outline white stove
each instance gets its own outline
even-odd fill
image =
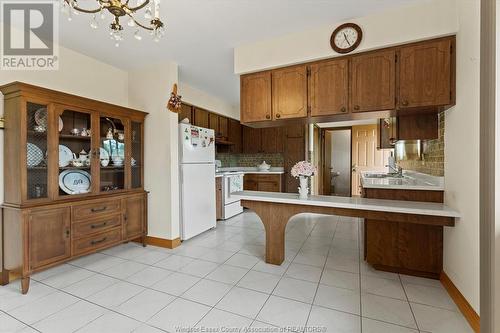
[[[242,207],[239,199],[236,199],[230,195],[235,192],[243,191],[243,182],[244,172],[224,172],[223,175],[223,219],[228,219],[243,212],[243,207]]]

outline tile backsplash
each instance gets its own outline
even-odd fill
[[[221,153],[216,154],[216,159],[221,160],[222,167],[255,167],[260,164],[264,161],[273,167],[284,167],[284,159],[283,154],[277,153],[271,154],[267,153],[255,154],[239,154]]]
[[[443,111],[439,115],[439,129],[438,127],[439,134],[438,139],[433,140],[429,140],[424,143],[424,148],[420,158],[418,155],[410,156],[405,160],[397,160],[398,163],[403,169],[416,171],[436,176],[444,176],[444,163],[445,159],[444,154],[444,143],[445,115]]]

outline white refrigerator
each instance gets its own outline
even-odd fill
[[[180,173],[180,198],[181,238],[183,241],[189,239],[212,228],[216,227],[216,201],[215,178],[215,135],[214,130],[197,127],[190,124],[181,123],[179,126],[179,151]]]

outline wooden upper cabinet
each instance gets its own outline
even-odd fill
[[[228,141],[232,142],[234,144],[229,147],[230,152],[233,153],[241,153],[242,151],[242,126],[239,121],[232,119],[228,119]]]
[[[225,137],[227,138],[229,134],[228,135],[229,127],[229,119],[225,117],[221,116],[219,116],[219,133],[221,137]]]
[[[252,153],[257,153],[261,152],[261,129],[248,127],[249,126],[243,126],[243,146],[242,151],[247,154]]]
[[[71,257],[71,231],[70,208],[66,207],[67,208],[50,209],[33,212],[29,214],[29,230],[30,248],[29,253],[30,269],[34,269]]]
[[[303,65],[304,66],[296,66],[272,71],[272,100],[273,120],[281,119],[298,118],[306,117],[308,104],[307,97],[307,66]]]
[[[193,121],[193,107],[189,105],[183,103],[181,106],[181,109],[178,114],[178,120],[180,121],[186,118],[188,118],[191,124]]]
[[[197,126],[205,128],[209,128],[209,112],[203,109],[202,109],[195,107],[194,110],[194,125]]]
[[[400,85],[399,100],[400,108],[408,108],[432,106],[453,104],[451,55],[453,39],[449,38],[432,42],[427,42],[411,46],[402,47],[400,53]]]
[[[280,152],[278,147],[279,143],[278,130],[280,128],[265,128],[261,129],[261,151],[265,153],[276,153]]]
[[[208,128],[213,129],[216,137],[220,136],[219,125],[219,117],[217,114],[209,112],[209,124]]]
[[[358,56],[354,56],[351,60],[351,78],[350,82],[351,92],[351,99],[350,108],[352,112],[374,111],[389,110],[395,109],[396,54],[395,50],[390,50],[386,51],[380,51]]]
[[[339,60],[334,60],[311,65],[310,68],[309,91],[309,103],[311,112],[311,116],[318,116],[344,113],[348,111],[348,59],[341,59]]]
[[[271,72],[267,71],[267,72],[245,75],[241,77],[241,122],[246,123],[269,120],[271,120],[272,116],[271,87]]]

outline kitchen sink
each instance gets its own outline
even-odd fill
[[[403,178],[403,176],[397,174],[379,173],[366,173],[362,175],[365,178],[373,178],[377,179],[382,178]]]

